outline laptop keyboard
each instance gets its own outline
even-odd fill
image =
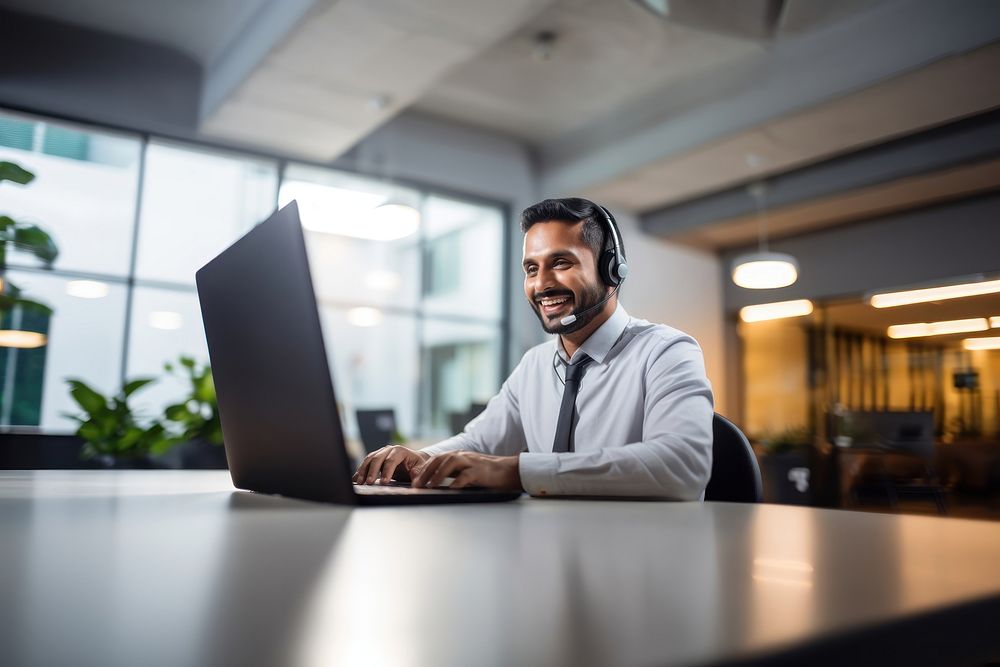
[[[360,485],[355,483],[353,487],[355,492],[360,495],[416,495],[439,494],[471,493],[484,490],[478,489],[460,489],[453,490],[446,488],[415,488],[408,486],[395,483],[391,485]]]

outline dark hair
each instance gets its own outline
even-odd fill
[[[581,198],[562,198],[560,199],[547,199],[527,208],[522,212],[520,222],[521,232],[526,233],[536,222],[557,221],[574,224],[582,221],[581,234],[583,242],[589,246],[598,261],[606,244],[605,224],[602,219],[604,214],[594,202]]]

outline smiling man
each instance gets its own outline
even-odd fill
[[[524,293],[546,332],[558,336],[529,350],[481,415],[468,424],[462,433],[419,452],[391,445],[368,455],[354,475],[355,482],[371,484],[408,479],[416,486],[437,486],[452,476],[452,489],[470,486],[527,491],[531,495],[649,496],[686,500],[702,499],[711,469],[713,399],[700,348],[693,338],[671,327],[630,317],[618,302],[618,292],[628,272],[623,245],[614,219],[607,210],[583,198],[543,200],[522,212]]]

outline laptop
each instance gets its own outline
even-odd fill
[[[243,490],[348,505],[489,502],[513,500],[522,494],[478,489],[419,489],[402,486],[362,486],[352,483],[352,463],[346,446],[311,276],[297,204],[293,200],[196,272],[196,281],[217,395],[227,460],[234,485]]]

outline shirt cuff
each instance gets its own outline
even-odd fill
[[[560,493],[556,480],[556,476],[558,468],[558,455],[551,453],[530,453],[524,452],[519,455],[519,473],[522,487],[530,496],[539,496],[556,495]]]

